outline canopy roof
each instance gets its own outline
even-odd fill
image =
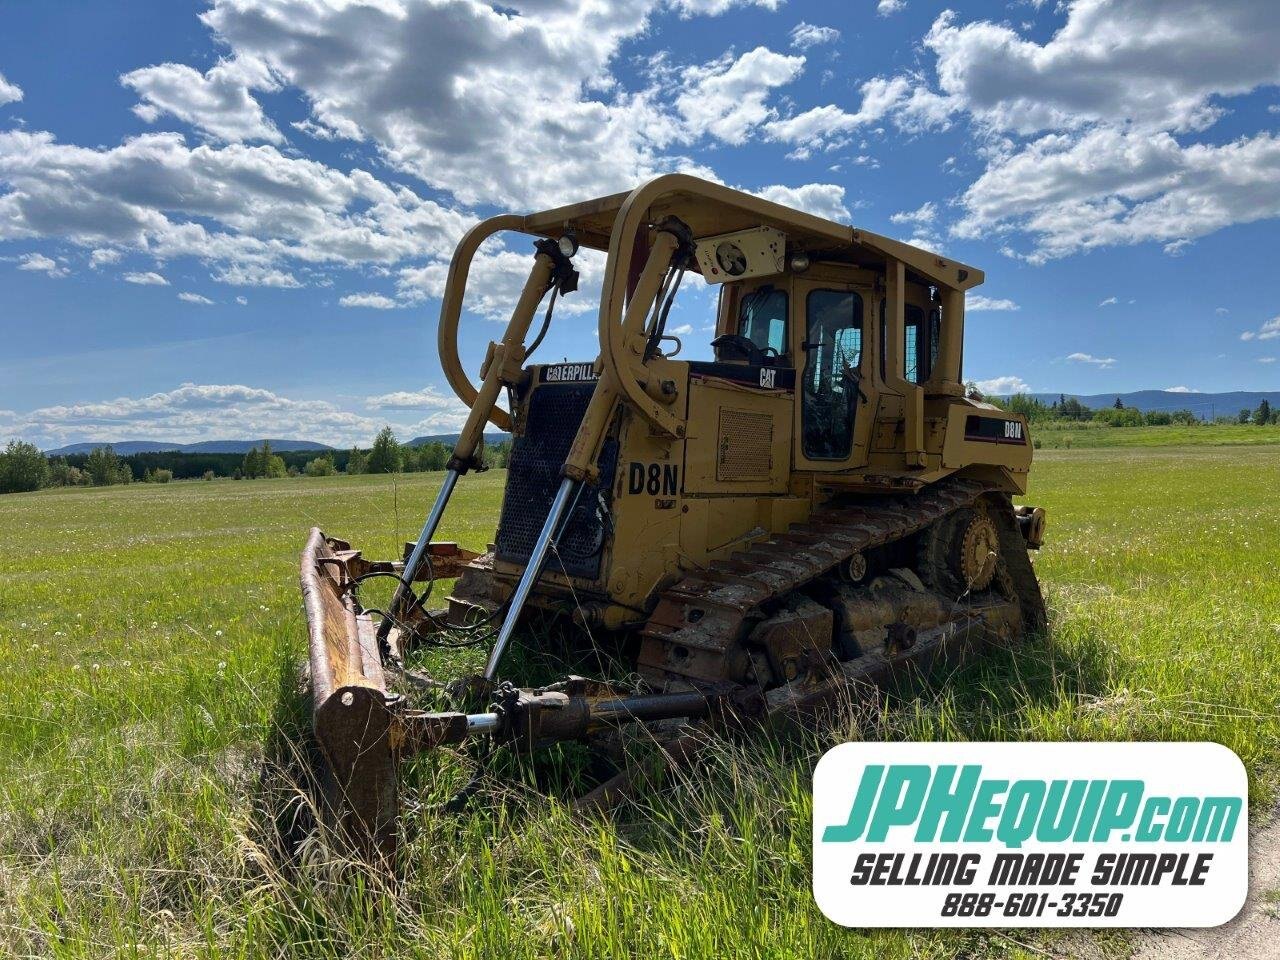
[[[688,225],[696,239],[762,226],[774,227],[787,235],[789,252],[807,252],[811,258],[879,268],[890,258],[904,262],[908,271],[927,281],[964,291],[983,282],[985,276],[981,270],[891,238],[799,211],[737,190],[687,175],[666,175],[630,193],[620,193],[531,214],[522,218],[525,233],[556,238],[572,228],[581,246],[607,251],[616,220],[631,195],[662,185],[667,186],[649,206],[648,219],[651,224],[673,215]]]

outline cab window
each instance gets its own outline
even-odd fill
[[[778,357],[787,352],[787,294],[770,286],[764,286],[745,294],[741,302],[738,327],[738,334],[749,339],[762,351]]]
[[[805,363],[801,378],[802,390],[801,414],[802,448],[805,457],[815,460],[836,460],[848,458],[851,453],[858,395],[857,374],[861,365],[863,300],[856,292],[835,290],[814,290],[807,296],[806,313]]]
[[[917,384],[924,382],[927,378],[929,358],[922,349],[922,341],[927,334],[923,310],[908,304],[904,311],[904,379]]]
[[[938,324],[934,321],[926,325],[924,311],[919,307],[907,303],[904,308],[903,378],[915,384],[923,383],[928,379],[937,354]],[[887,329],[886,302],[883,298],[880,302],[880,367],[882,379],[886,376],[886,355]],[[921,347],[927,337],[929,341],[927,350]]]

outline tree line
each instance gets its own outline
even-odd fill
[[[1216,416],[1212,422],[1188,409],[1169,411],[1142,411],[1132,407],[1126,407],[1118,396],[1110,407],[1093,409],[1081,403],[1078,399],[1062,395],[1050,404],[1028,394],[1016,394],[1007,398],[985,397],[986,401],[1010,412],[1025,416],[1030,423],[1094,422],[1113,427],[1188,425],[1201,425],[1206,423],[1272,425],[1280,423],[1280,410],[1273,409],[1265,397],[1255,410],[1243,409],[1233,416]]]
[[[56,486],[104,486],[137,482],[166,483],[176,480],[229,478],[234,480],[304,476],[319,477],[343,474],[426,472],[445,469],[453,448],[435,440],[415,446],[399,443],[390,427],[383,427],[368,450],[357,447],[344,451],[275,451],[265,442],[244,454],[187,453],[175,451],[118,455],[109,443],[95,448],[90,452],[49,458],[35,445],[14,439],[0,453],[0,493],[25,492]],[[510,441],[485,444],[485,461],[489,467],[505,467],[510,453]]]

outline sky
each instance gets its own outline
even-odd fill
[[[291,437],[351,446],[390,423],[401,438],[453,431],[465,414],[442,377],[434,342],[440,295],[452,248],[471,223],[500,211],[525,212],[629,189],[660,172],[686,171],[943,253],[986,270],[986,284],[969,293],[964,375],[989,391],[1280,390],[1280,319],[1271,261],[1280,244],[1280,5],[1270,0],[1089,0],[941,3],[924,0],[506,0],[121,0],[0,0],[0,441],[18,436],[47,448],[70,442]],[[474,264],[461,336],[463,361],[473,373],[508,315],[533,255],[529,238],[504,234]],[[563,300],[538,360],[593,360],[601,258],[582,255],[583,289]],[[685,357],[706,357],[715,290],[694,277],[682,292],[670,325],[685,333]]]

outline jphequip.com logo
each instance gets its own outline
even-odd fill
[[[1247,890],[1247,777],[1239,758],[1227,748],[1212,743],[847,743],[832,749],[820,760],[814,775],[813,891],[819,906],[830,919],[847,926],[1214,926],[1230,920],[1243,905]]]

